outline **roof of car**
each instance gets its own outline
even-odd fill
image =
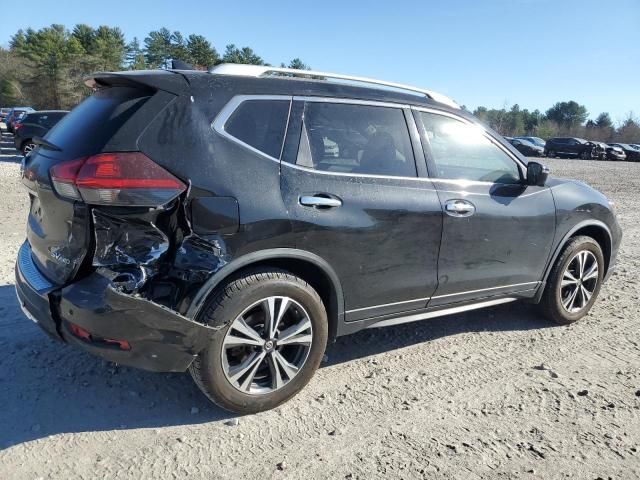
[[[37,110],[39,111],[30,112],[29,115],[47,114],[54,113],[69,113],[69,111],[65,110]]]
[[[279,68],[270,66],[224,63],[216,66],[209,70],[209,73],[221,75],[246,76],[257,78],[264,78],[276,76],[287,79],[306,78],[304,79],[325,82],[333,81],[357,83],[371,85],[378,87],[395,89],[419,94],[456,109],[461,107],[447,96],[434,91],[415,86],[365,77],[320,71],[294,69],[283,67]]]
[[[254,76],[210,73],[199,71],[183,70],[179,71],[171,70],[170,72],[182,74],[192,86],[203,83],[208,86],[218,86],[226,90],[248,95],[253,94],[291,95],[296,96],[322,96],[386,102],[445,109],[464,115],[465,110],[429,98],[423,93],[405,91],[388,87],[338,82],[325,81],[321,79],[313,78],[273,76]],[[309,73],[303,70],[303,74]]]

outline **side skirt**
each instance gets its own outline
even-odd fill
[[[382,320],[367,326],[366,328],[375,328],[401,324],[449,315],[502,304],[512,302],[518,300],[517,298],[508,297],[498,299],[485,301],[461,306],[446,308],[434,311],[415,314],[384,320]]]

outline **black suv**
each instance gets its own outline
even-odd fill
[[[40,111],[29,113],[23,118],[14,124],[14,142],[16,149],[20,151],[24,156],[35,148],[37,139],[44,136],[54,125],[68,113],[68,111],[58,110],[48,110],[46,111]]]
[[[621,143],[610,143],[609,146],[619,148],[625,155],[627,160],[636,162],[640,161],[640,149],[637,148],[629,144]]]
[[[544,154],[549,157],[570,158],[595,159],[599,157],[602,149],[592,142],[580,138],[568,137],[556,137],[547,140],[544,149]]]
[[[308,382],[321,362],[327,341],[370,327],[382,327],[521,300],[538,303],[546,316],[564,325],[578,320],[590,310],[615,261],[622,233],[608,198],[581,182],[550,178],[541,164],[527,161],[517,150],[446,97],[427,90],[338,75],[254,66],[224,65],[210,71],[147,71],[97,74],[87,82],[96,92],[58,123],[24,161],[22,180],[30,198],[27,239],[19,251],[16,268],[16,292],[26,314],[54,337],[116,362],[156,371],[190,371],[198,386],[213,402],[236,412],[254,412],[274,407],[292,397]]]

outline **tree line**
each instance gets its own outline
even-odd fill
[[[30,105],[40,109],[70,109],[92,92],[83,84],[83,77],[97,71],[109,71],[171,68],[171,60],[181,60],[203,70],[221,63],[234,63],[268,65],[252,48],[228,44],[222,54],[202,35],[192,34],[185,36],[179,31],[171,31],[165,28],[150,32],[142,41],[135,37],[128,44],[123,33],[118,27],[101,26],[94,28],[85,24],[78,24],[69,30],[64,25],[55,24],[38,30],[31,29],[21,30],[11,37],[8,49],[0,48],[0,105]],[[283,67],[308,70],[309,66],[296,57]]]
[[[556,103],[543,113],[538,110],[530,111],[526,109],[521,109],[518,104],[500,109],[491,109],[481,106],[477,107],[472,113],[484,123],[505,136],[536,136],[545,139],[558,136],[578,137],[596,141],[607,142],[634,143],[640,142],[640,122],[630,111],[623,121],[616,126],[607,112],[602,112],[595,119],[587,119],[588,112],[585,106],[573,101],[566,101]]]
[[[100,26],[95,28],[85,24],[77,24],[71,30],[58,23],[38,30],[31,29],[19,30],[11,38],[8,50],[0,47],[0,106],[29,105],[39,109],[70,109],[91,93],[81,79],[94,71],[108,71],[171,68],[171,60],[181,60],[203,70],[221,63],[268,65],[263,58],[251,48],[227,44],[222,54],[202,35],[194,34],[184,35],[180,32],[162,28],[150,32],[142,41],[135,37],[128,43],[119,27]],[[586,107],[572,100],[557,103],[544,112],[523,110],[516,104],[508,108],[490,109],[480,106],[473,111],[474,115],[501,134],[511,136],[528,135],[546,138],[563,135],[577,136],[599,141],[640,142],[640,122],[630,113],[619,125],[615,125],[607,112],[600,113],[594,120],[587,120],[588,114]],[[282,66],[305,70],[311,68],[301,60],[297,58]]]

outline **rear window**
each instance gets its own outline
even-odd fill
[[[61,148],[61,152],[46,151],[48,156],[63,156],[67,158],[76,158],[96,153],[100,151],[108,141],[118,130],[145,102],[149,97],[148,92],[140,89],[121,87],[114,87],[98,91],[81,103],[59,121],[48,133],[46,137],[51,143]]]
[[[244,143],[275,159],[279,159],[281,153],[289,111],[290,104],[289,100],[246,100],[234,112],[225,124],[224,129],[227,133]]]

